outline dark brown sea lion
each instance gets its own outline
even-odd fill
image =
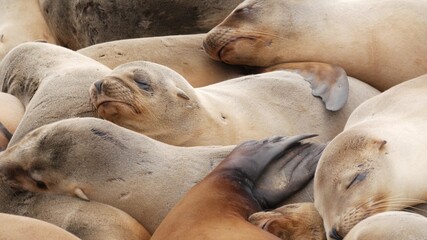
[[[187,193],[168,214],[153,235],[151,240],[163,240],[172,239],[176,240],[197,239],[245,239],[249,240],[272,239],[279,239],[273,235],[249,223],[247,219],[251,214],[266,207],[264,203],[269,202],[271,193],[266,193],[257,187],[258,179],[262,174],[269,175],[268,165],[272,163],[277,166],[281,166],[283,171],[293,172],[294,179],[289,179],[289,186],[274,193],[283,196],[291,194],[295,190],[292,186],[298,179],[307,170],[305,165],[320,156],[324,146],[309,145],[297,143],[303,139],[309,137],[309,135],[288,138],[274,137],[259,141],[251,141],[245,142],[236,147],[213,171]],[[278,196],[275,196],[276,201]]]

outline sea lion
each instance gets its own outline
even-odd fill
[[[317,208],[324,221],[325,229],[330,239],[341,239],[349,232],[352,227],[362,220],[376,213],[394,210],[398,210],[427,201],[427,187],[423,183],[427,180],[423,170],[427,167],[427,162],[424,157],[427,147],[427,112],[422,110],[427,103],[427,74],[422,76],[400,84],[361,104],[351,115],[343,132],[336,136],[325,149],[318,166],[314,180],[314,201]]]
[[[110,74],[95,82],[90,89],[91,101],[96,108],[99,116],[122,126],[144,134],[150,137],[169,144],[183,146],[208,145],[225,145],[236,144],[247,139],[259,139],[274,135],[295,135],[308,132],[313,132],[319,134],[318,142],[325,142],[330,140],[342,130],[349,115],[363,101],[379,93],[377,90],[357,80],[350,78],[350,91],[348,100],[344,107],[338,112],[332,112],[325,109],[320,99],[314,98],[311,94],[309,85],[301,75],[287,71],[277,71],[255,75],[246,76],[195,89],[180,75],[169,68],[153,63],[141,61],[122,64],[113,70]]]
[[[157,141],[135,132],[101,119],[85,117],[86,118],[66,119],[45,125],[29,133],[17,143],[4,151],[0,157],[0,171],[4,181],[10,186],[31,191],[66,194],[105,203],[118,208],[128,213],[141,223],[152,233],[167,213],[186,192],[212,170],[221,161],[230,153],[234,146],[177,147]],[[287,186],[293,171],[283,171],[273,165],[266,170],[275,176],[273,182],[268,178],[261,177],[257,183],[257,190],[268,197],[268,203],[272,208],[280,202],[283,196],[274,196]],[[294,190],[301,188],[313,177],[314,167],[307,170],[305,174],[296,174],[292,176],[300,180],[291,182]],[[315,166],[318,162],[312,162],[311,166]]]
[[[248,220],[253,224],[273,234],[283,240],[326,240],[326,236],[323,225],[323,221],[312,202],[300,202],[302,203],[289,204],[276,209],[264,212],[265,211],[258,212],[251,215]]]
[[[142,60],[154,62],[169,67],[184,76],[193,87],[200,87],[208,85],[232,78],[244,75],[246,71],[243,67],[228,65],[221,62],[215,61],[208,57],[204,51],[202,44],[205,34],[196,34],[192,35],[183,35],[154,37],[120,40],[93,45],[79,50],[77,52],[86,56],[90,57],[112,69],[122,64],[129,62]]]
[[[271,66],[285,62],[302,62],[306,61],[325,62],[338,65],[344,68],[349,75],[361,80],[382,91],[402,82],[418,76],[427,73],[427,27],[427,1],[389,0],[372,1],[368,0],[350,1],[331,1],[327,0],[317,1],[308,0],[298,1],[274,0],[246,0],[234,9],[225,20],[209,32],[204,42],[205,49],[212,58],[231,64],[258,66]]]
[[[0,0],[0,6],[2,6],[2,10],[0,13],[0,60],[14,47],[24,42],[40,40],[55,44],[56,44],[56,40],[54,36],[47,25],[47,24],[41,13],[38,0],[16,0],[12,1],[8,0]]]
[[[21,120],[25,110],[19,99],[9,94],[4,93],[0,92],[0,152],[6,149],[7,145]]]
[[[242,0],[206,0],[202,1],[196,0],[188,0],[184,1],[174,0],[146,0],[142,1],[136,0],[111,0],[107,1],[101,0],[71,0],[60,2],[53,0],[39,0],[42,12],[49,26],[58,38],[59,44],[68,48],[75,50],[95,44],[114,40],[165,35],[187,34],[194,33],[205,33],[217,24],[222,21],[231,10],[239,4]]]
[[[0,213],[0,222],[3,222],[0,225],[0,239],[30,239],[37,240],[54,239],[75,240],[80,239],[68,232],[52,224],[39,220],[31,218],[7,214]]]
[[[2,91],[13,95],[19,99],[24,105],[26,110],[21,122],[10,142],[11,145],[27,133],[39,126],[65,118],[90,116],[96,118],[96,113],[90,103],[87,90],[94,81],[108,74],[111,70],[107,67],[91,59],[66,48],[46,43],[37,43],[34,42],[22,44],[14,48],[0,63],[0,87]]]
[[[310,136],[303,135],[288,138],[274,137],[259,141],[251,141],[245,142],[236,147],[214,170],[186,194],[167,215],[153,235],[152,240],[159,239],[163,240],[172,239],[176,240],[193,239],[246,239],[250,240],[271,239],[279,239],[273,235],[251,224],[247,220],[249,215],[263,208],[265,202],[269,197],[259,192],[256,186],[259,178],[270,162],[279,161],[282,168],[295,174],[306,171],[304,167],[299,169],[305,162],[312,158],[318,158],[324,147],[316,146],[303,146],[297,142]],[[304,156],[300,156],[299,152],[310,152]],[[286,188],[285,191],[293,191]]]
[[[133,218],[124,212],[111,206],[93,201],[89,202],[78,199],[73,197],[60,195],[49,195],[26,192],[13,189],[0,182],[0,212],[9,214],[18,215],[34,218],[53,224],[60,227],[82,239],[91,239],[95,240],[100,239],[117,239],[148,240],[151,236],[144,227]]]
[[[406,239],[409,240],[418,240],[427,239],[427,218],[417,214],[401,211],[390,211],[376,214],[361,221],[349,232],[345,238],[345,240],[375,240],[379,239],[396,240]]]

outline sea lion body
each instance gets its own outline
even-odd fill
[[[90,57],[112,69],[124,63],[143,60],[157,63],[168,67],[176,71],[188,80],[193,87],[201,87],[229,79],[244,75],[244,69],[239,66],[233,66],[218,62],[213,60],[206,55],[202,46],[203,40],[206,34],[194,34],[192,35],[179,35],[120,40],[97,44],[78,50],[78,52],[86,56]],[[154,51],[146,51],[151,48]]]
[[[204,33],[208,31],[217,24],[236,6],[242,1],[240,0],[203,1],[193,0],[182,1],[174,0],[160,0],[154,1],[146,0],[142,1],[136,0],[112,0],[108,1],[98,0],[89,0],[85,1],[71,0],[63,2],[59,2],[55,0],[39,0],[42,12],[49,26],[57,37],[60,45],[75,50],[95,44],[114,40],[156,36],[198,33]]]
[[[65,118],[91,116],[97,116],[89,102],[89,95],[86,91],[94,81],[109,73],[110,69],[94,60],[84,56],[66,48],[46,43],[24,43],[12,50],[3,60],[0,64],[0,78],[4,82],[0,82],[0,86],[3,92],[6,92],[15,96],[22,102],[26,110],[20,125],[11,140],[10,144],[12,144],[23,136],[28,132],[42,125]]]
[[[292,152],[291,147],[300,148],[302,145],[294,146],[297,142],[305,137],[298,136],[287,138],[273,137],[259,141],[251,141],[245,142],[236,147],[213,171],[187,193],[168,214],[151,238],[155,240],[160,239],[164,240],[171,239],[177,240],[190,239],[279,239],[273,235],[251,224],[247,220],[248,216],[263,207],[262,199],[268,201],[269,197],[257,190],[257,182],[266,167],[276,159],[287,158],[289,154],[295,157],[299,153]],[[292,168],[293,174],[298,175],[304,170],[294,166],[294,160],[300,166],[319,154],[323,149],[316,146],[305,147],[303,151],[293,150],[305,155],[305,158],[296,160],[291,157],[286,161],[282,162],[283,169]],[[289,183],[293,182],[292,178]],[[292,153],[288,153],[289,149]]]
[[[270,66],[285,62],[302,62],[306,61],[325,62],[339,65],[344,68],[349,75],[361,80],[382,91],[400,83],[423,74],[427,73],[427,44],[427,31],[425,27],[427,23],[427,3],[423,1],[389,0],[372,1],[368,0],[356,1],[323,1],[247,0],[240,4],[224,21],[209,32],[205,42],[205,49],[212,58],[231,64],[257,66]]]
[[[137,133],[118,126],[107,121],[94,118],[77,118],[63,120],[40,127],[27,135],[15,145],[9,148],[0,156],[1,164],[0,170],[6,183],[15,187],[37,192],[46,192],[73,195],[108,204],[126,212],[135,218],[152,233],[167,213],[181,198],[187,191],[211,171],[235,146],[228,146],[176,147],[159,142]],[[277,193],[283,187],[283,183],[290,176],[275,174],[277,183],[272,183],[267,179],[259,178],[256,188],[269,195],[270,203],[275,204],[271,199],[278,198],[269,193],[269,189],[278,189]],[[309,182],[310,176],[307,170],[307,179],[298,183]],[[274,173],[278,168],[266,169]],[[316,168],[314,164],[312,175]]]
[[[0,212],[10,214],[24,216],[33,218],[48,222],[64,229],[82,239],[117,239],[148,240],[150,235],[144,227],[133,218],[124,212],[111,206],[93,201],[89,202],[68,196],[40,194],[13,190],[2,182],[0,185]]]
[[[402,239],[415,240],[427,239],[427,218],[417,214],[401,211],[391,211],[382,213],[376,214],[358,223],[349,233],[345,238],[345,240],[374,240],[379,239],[398,240]]]
[[[316,141],[325,142],[331,139],[342,130],[347,118],[356,107],[365,100],[376,95],[378,91],[360,81],[350,78],[350,91],[349,98],[344,108],[337,112],[332,112],[325,109],[321,100],[313,97],[308,83],[298,74],[286,71],[276,71],[262,74],[245,76],[200,88],[193,88],[183,77],[171,69],[154,63],[139,61],[121,65],[113,70],[111,74],[96,82],[91,87],[91,100],[101,117],[124,127],[131,129],[168,144],[184,146],[207,145],[225,145],[236,144],[247,139],[259,139],[278,134],[287,135],[295,135],[308,132],[320,134]]]
[[[10,139],[15,131],[23,116],[25,110],[21,102],[17,98],[12,95],[0,92],[0,151],[6,149]]]
[[[6,0],[0,0],[0,6],[2,6],[2,10],[0,13],[0,60],[14,47],[24,42],[40,40],[38,41],[45,41],[51,43],[56,44],[56,40],[42,15],[38,1],[39,0],[16,0],[12,1]]]
[[[333,239],[339,239],[347,234],[353,226],[365,218],[380,212],[398,210],[427,201],[427,187],[422,183],[427,180],[424,172],[419,170],[427,168],[427,162],[423,156],[427,150],[427,125],[425,121],[427,117],[427,112],[422,110],[427,103],[427,74],[419,77],[400,84],[361,104],[350,117],[343,132],[338,135],[329,143],[322,156],[317,169],[314,181],[314,194],[316,207],[323,218],[326,231]]]
[[[53,239],[78,240],[79,238],[64,230],[52,224],[46,222],[31,218],[13,215],[0,213],[0,221],[3,223],[0,225],[1,237],[3,239],[32,239],[36,240]]]
[[[49,192],[73,195],[76,188],[80,188],[90,200],[102,202],[118,208],[126,212],[135,218],[152,233],[173,205],[197,182],[209,172],[230,152],[233,147],[205,147],[183,148],[171,146],[155,141],[135,132],[122,128],[104,120],[89,118],[82,118],[59,121],[42,127],[37,131],[27,134],[21,141],[4,151],[1,157],[1,162],[19,163],[19,159],[41,159],[41,163],[32,163],[31,166],[42,166],[41,170],[32,177],[40,181],[45,181]],[[58,158],[60,154],[64,162],[54,168],[51,161]],[[32,185],[28,190],[45,191]],[[20,149],[26,146],[27,150]]]

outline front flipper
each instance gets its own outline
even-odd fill
[[[299,190],[306,186],[309,181],[313,178],[316,167],[321,154],[326,145],[325,144],[307,143],[295,145],[287,149],[285,154],[279,159],[273,162],[269,163],[255,183],[254,194],[258,201],[266,208],[276,207],[281,202]]]
[[[281,158],[287,151],[287,150],[295,145],[298,145],[300,140],[316,136],[313,134],[302,135],[289,137],[272,137],[259,141],[247,141],[237,146],[217,167],[216,171],[223,170],[230,170],[237,171],[243,174],[249,181],[254,183],[260,176],[263,172],[266,166],[271,162]]]
[[[311,84],[312,91],[312,95],[320,97],[325,104],[327,110],[338,111],[344,106],[348,98],[349,90],[349,82],[345,70],[339,66],[330,64],[317,62],[298,62],[296,63],[284,63],[269,67],[259,69],[260,72],[269,72],[277,70],[286,70],[298,73],[307,81]]]

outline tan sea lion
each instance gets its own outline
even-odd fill
[[[287,138],[273,137],[260,141],[251,141],[245,142],[236,147],[214,170],[186,194],[167,215],[153,235],[151,240],[164,240],[171,239],[175,240],[194,239],[245,239],[249,240],[272,239],[279,239],[273,235],[251,224],[247,220],[249,215],[261,209],[264,201],[269,198],[257,190],[257,182],[270,162],[279,161],[284,171],[290,171],[296,174],[306,169],[298,169],[307,161],[312,158],[318,158],[324,147],[315,145],[305,146],[297,142],[309,136],[305,135]],[[288,188],[294,180],[290,180]]]
[[[323,225],[323,221],[312,202],[300,202],[302,203],[289,204],[270,211],[263,212],[263,211],[252,214],[248,220],[253,224],[273,234],[283,240],[326,240],[326,236]]]
[[[39,240],[54,239],[75,240],[80,239],[68,232],[52,224],[39,220],[32,218],[0,213],[0,222],[3,224],[0,224],[0,239],[28,239]]]
[[[0,157],[0,171],[4,181],[9,185],[35,192],[57,193],[77,196],[83,199],[88,199],[105,203],[118,208],[128,213],[141,223],[152,233],[167,213],[185,193],[211,171],[235,146],[228,146],[177,147],[156,141],[143,135],[126,129],[104,120],[93,118],[78,118],[62,120],[43,126],[29,133],[17,143],[4,151]],[[274,207],[286,197],[282,196],[284,187],[290,188],[294,191],[303,187],[312,178],[317,162],[309,162],[305,173],[294,173],[290,171],[282,171],[280,167],[273,167],[265,169],[264,174],[274,175],[274,182],[271,182],[269,177],[260,177],[256,187],[267,199],[265,204]],[[289,175],[299,180],[289,181]],[[284,183],[292,182],[292,187]]]
[[[18,125],[21,120],[25,110],[19,99],[9,94],[4,93],[0,91],[0,151],[6,149],[8,143],[16,129]]]
[[[258,66],[270,66],[285,62],[302,62],[306,61],[325,62],[339,65],[345,69],[348,74],[369,84],[382,91],[402,82],[418,76],[427,73],[427,27],[427,2],[414,0],[385,0],[373,1],[369,0],[349,1],[344,0],[338,1],[323,0],[319,1],[307,0],[298,1],[276,0],[247,0],[242,3],[221,23],[210,31],[204,43],[207,53],[213,58],[231,64]]]
[[[427,218],[417,214],[401,211],[392,211],[388,212],[380,213],[367,218],[360,222],[346,235],[345,240],[376,240],[380,239],[395,240],[407,239],[405,240],[420,240],[427,239]]]
[[[86,56],[90,57],[112,69],[120,65],[128,62],[144,60],[154,62],[168,67],[176,71],[187,79],[190,84],[194,87],[200,87],[219,82],[228,79],[241,76],[245,74],[246,70],[239,66],[232,66],[213,60],[206,55],[202,46],[203,40],[206,34],[196,34],[192,35],[183,35],[141,38],[120,40],[102,43],[90,46],[76,51]]]
[[[360,221],[376,213],[394,210],[398,210],[426,202],[427,198],[427,187],[424,183],[427,179],[423,169],[427,168],[427,162],[424,157],[427,150],[427,112],[423,110],[427,103],[427,74],[400,84],[363,103],[352,113],[343,132],[338,135],[329,143],[322,156],[317,169],[314,181],[314,200],[316,207],[323,218],[326,231],[330,239],[341,239]]]
[[[231,10],[239,4],[242,0],[206,0],[202,1],[196,0],[188,0],[184,1],[176,0],[153,0],[149,1],[129,0],[87,0],[83,1],[77,0],[68,0],[63,2],[55,0],[39,0],[42,12],[49,26],[57,37],[60,44],[61,45],[74,50],[89,46],[98,43],[121,39],[167,35],[198,33],[205,33],[217,24],[221,22]]]
[[[0,5],[2,9],[0,13],[0,60],[14,47],[24,42],[40,40],[55,44],[56,40],[42,15],[38,1],[39,0],[0,0]]]
[[[26,110],[21,122],[10,142],[11,145],[23,136],[28,132],[42,125],[65,118],[90,116],[96,117],[94,110],[89,101],[90,97],[87,90],[94,81],[108,74],[111,70],[105,66],[91,59],[66,48],[46,43],[24,43],[12,50],[0,63],[0,87],[2,91],[13,95],[19,99],[24,105]]]
[[[184,146],[207,145],[223,145],[236,144],[247,139],[258,139],[277,134],[288,135],[295,135],[307,132],[319,133],[319,138],[315,141],[324,142],[330,140],[341,131],[351,112],[363,101],[378,94],[377,90],[357,80],[350,78],[350,91],[348,101],[340,111],[332,112],[325,109],[320,99],[313,98],[309,85],[301,75],[287,71],[276,71],[262,74],[246,76],[226,81],[200,88],[193,88],[181,75],[166,67],[154,63],[138,61],[121,65],[113,70],[111,74],[95,82],[91,87],[91,101],[97,109],[98,115],[121,126],[131,129],[168,144]]]
[[[102,239],[111,239],[148,240],[150,236],[146,229],[133,218],[127,214],[120,210],[111,206],[93,201],[87,202],[70,196],[38,194],[28,192],[18,191],[9,187],[0,182],[0,212],[9,214],[18,215],[34,218],[53,224],[62,228],[82,239],[91,239],[95,240]]]

